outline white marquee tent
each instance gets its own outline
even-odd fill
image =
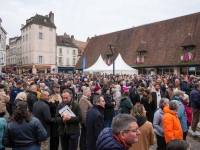
[[[104,69],[108,67],[108,66],[103,60],[101,56],[101,54],[98,59],[95,63],[95,64],[88,68],[82,71],[85,72],[90,72],[90,73],[103,71]]]
[[[115,73],[122,74],[134,74],[138,75],[138,70],[136,69],[134,69],[125,63],[120,54],[119,54],[115,61]],[[113,64],[111,64],[111,65],[106,68],[105,68],[103,72],[105,73],[112,74],[113,72]]]

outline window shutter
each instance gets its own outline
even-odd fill
[[[39,55],[38,58],[38,63],[40,63],[39,60]]]
[[[42,32],[42,39],[44,39],[44,34]]]
[[[38,38],[39,40],[40,33],[39,31],[38,34]]]
[[[42,58],[44,59],[42,60],[44,64],[45,62],[45,57],[43,56]]]

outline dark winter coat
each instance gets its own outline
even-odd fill
[[[37,93],[30,91],[27,97],[27,101],[29,110],[29,112],[32,112],[33,111],[33,107],[34,103],[38,101],[37,97]]]
[[[138,91],[132,88],[129,88],[130,94],[130,99],[133,105],[133,106],[138,102],[140,102],[140,97],[138,93],[136,92]]]
[[[2,144],[6,147],[10,147],[14,148],[25,149],[29,147],[39,145],[39,142],[45,141],[47,138],[47,133],[46,131],[39,120],[37,118],[33,117],[29,122],[26,122],[24,119],[21,124],[16,123],[18,122],[13,121],[9,123],[6,129],[2,140]]]
[[[149,104],[148,100],[149,102],[149,98],[147,96],[143,96],[141,100],[141,104],[143,104],[146,111],[146,116],[148,121],[152,123],[153,123],[153,119],[155,110],[157,109],[157,101],[156,103],[155,99],[152,98],[152,100]]]
[[[198,91],[195,89],[191,91],[190,96],[190,100],[191,106],[192,108],[200,110],[200,95],[199,91]]]
[[[114,102],[114,99],[113,101],[111,95],[107,94],[104,94],[104,99],[106,103],[105,105],[104,114],[104,118],[107,119],[113,118],[115,114],[114,109],[115,105],[111,102]]]
[[[15,99],[18,94],[19,93],[23,91],[24,90],[21,90],[18,88],[14,86],[13,86],[10,92],[10,101],[13,105],[15,100]]]
[[[180,83],[181,89],[182,92],[183,90],[186,94],[187,90],[187,82],[186,81],[183,81]]]
[[[117,142],[113,136],[112,129],[108,128],[104,128],[106,129],[103,129],[98,137],[97,142],[96,140],[96,144],[97,150],[127,150],[129,149],[123,146],[125,145],[121,145],[123,144]]]
[[[54,122],[50,124],[50,136],[53,137],[58,137],[59,136],[58,129],[58,123],[56,122]],[[54,118],[55,118],[56,110],[59,103],[60,102],[53,102],[55,103],[50,102],[49,104],[51,117]]]
[[[67,135],[68,135],[80,132],[80,128],[79,123],[81,123],[82,119],[82,115],[81,110],[79,104],[77,104],[77,103],[73,101],[71,105],[72,105],[72,109],[71,107],[72,112],[77,116],[75,117],[71,117],[70,121],[69,119],[66,123],[64,123],[62,118],[60,114],[59,115],[59,110],[64,107],[63,103],[58,104],[57,111],[56,109],[56,114],[55,118],[57,123],[58,123],[58,132],[60,136],[64,135],[65,131]]]
[[[87,142],[87,150],[96,150],[96,141],[101,131],[105,128],[104,121],[103,110],[104,108],[100,106],[96,105],[92,105],[94,106],[87,112],[86,119],[86,128],[88,129],[87,132],[86,136]]]
[[[188,83],[187,84],[187,94],[190,95],[190,93],[194,88],[194,83],[190,82]]]
[[[48,105],[46,101],[42,99],[40,99],[40,100],[34,103],[33,108],[33,113],[35,117],[39,119],[46,131],[47,131],[48,137],[50,136],[50,124],[53,122],[55,122],[55,119],[51,117],[50,110]]]
[[[121,113],[130,114],[130,110],[131,110],[133,106],[129,98],[123,97],[122,97],[120,101],[120,103]]]

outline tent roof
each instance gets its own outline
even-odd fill
[[[131,71],[135,71],[138,69],[134,69],[125,63],[120,54],[119,52],[119,54],[115,61],[115,70],[122,70],[126,71],[124,70]],[[103,70],[113,70],[113,64],[108,67]]]
[[[95,64],[88,68],[84,70],[84,72],[93,71],[99,71],[103,70],[108,67],[107,65],[103,60],[101,54],[98,59],[95,63]]]

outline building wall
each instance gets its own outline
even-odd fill
[[[76,64],[78,60],[78,48],[67,47],[61,46],[57,46],[57,66],[60,67],[64,67],[62,66],[69,67],[74,67]],[[62,53],[60,53],[60,49],[62,49]],[[60,63],[59,59],[63,60]],[[74,50],[75,52],[75,53],[73,52]],[[75,62],[74,60],[75,58]]]
[[[4,64],[1,66],[5,66],[6,62],[6,34],[8,34],[4,32],[1,28],[1,21],[0,24],[0,64]]]
[[[49,65],[52,67],[50,68],[55,68],[55,60],[56,40],[56,29],[43,26],[42,25],[42,29],[40,29],[40,25],[34,24],[31,25],[21,31],[22,39],[22,64],[23,66],[28,65]],[[42,37],[41,35],[39,38],[39,33],[42,33]]]

